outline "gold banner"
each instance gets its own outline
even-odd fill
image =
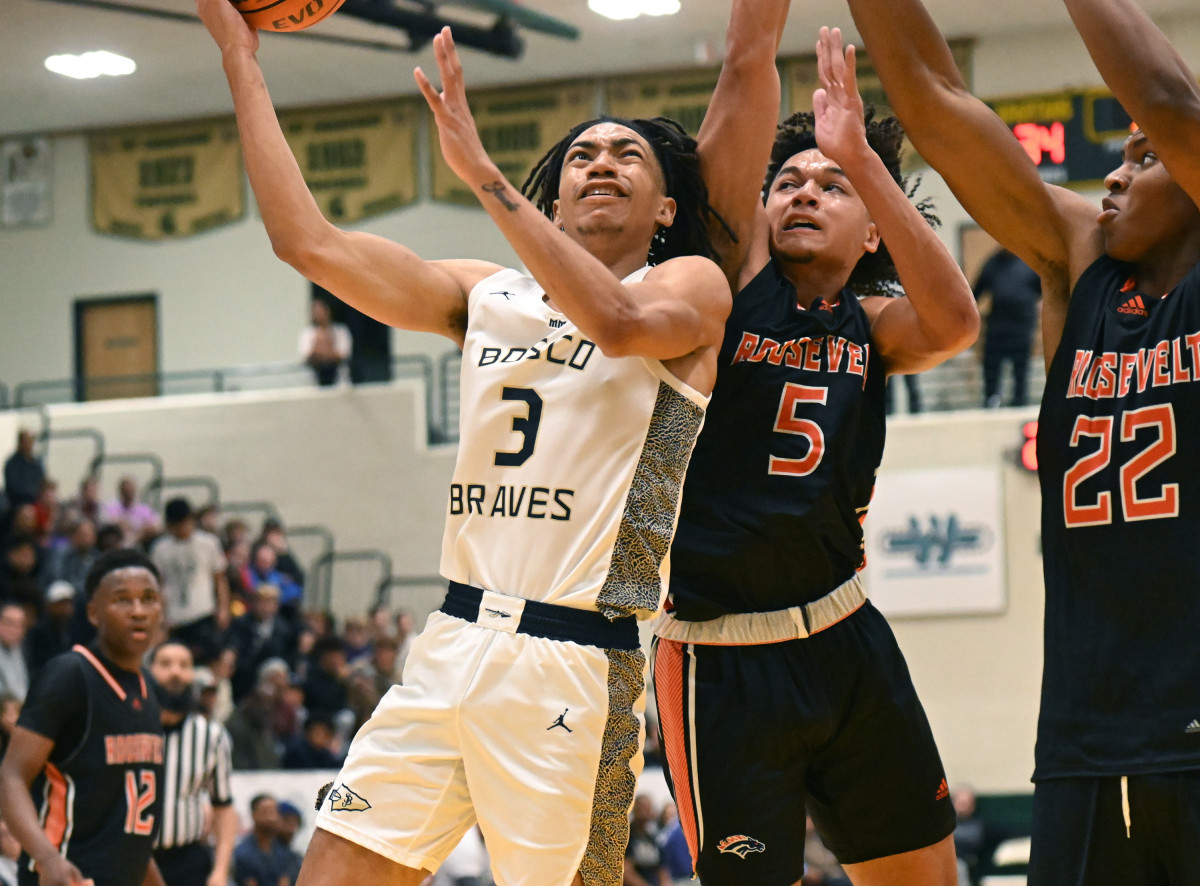
[[[226,120],[111,130],[93,134],[89,139],[93,227],[99,232],[146,240],[163,240],[188,236],[235,222],[245,217],[246,205],[242,160],[234,121]]]
[[[417,195],[416,137],[417,105],[414,101],[391,101],[280,113],[280,122],[289,145],[299,164],[306,182],[325,216],[335,224],[351,223],[392,211],[415,202]]]
[[[812,95],[819,86],[816,56],[791,59],[783,65],[783,71],[789,115],[797,111],[812,111]],[[860,48],[857,58],[857,78],[859,90],[866,104],[875,104],[877,117],[891,114],[890,105],[878,75],[870,59]],[[970,40],[951,40],[950,47],[956,64],[965,83],[970,87],[971,81],[971,66],[974,43]],[[905,170],[924,165],[910,144],[906,139],[903,166]]]
[[[485,149],[509,182],[519,188],[536,162],[575,125],[595,116],[595,90],[592,84],[573,83],[557,85],[483,91],[470,95],[470,105]],[[449,169],[441,155],[436,124],[430,123],[430,152],[432,160],[432,197],[437,201],[478,205],[473,192]]]
[[[693,136],[698,132],[719,76],[719,70],[659,74],[653,74],[609,80],[605,85],[605,105],[607,113],[626,118],[648,118],[663,116],[676,120]]]

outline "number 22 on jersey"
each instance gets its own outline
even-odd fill
[[[1179,516],[1179,484],[1171,483],[1160,486],[1156,494],[1140,495],[1136,484],[1147,474],[1175,455],[1177,448],[1175,415],[1172,404],[1158,404],[1124,412],[1120,417],[1120,441],[1133,442],[1142,431],[1153,436],[1141,450],[1122,465],[1119,471],[1118,493],[1124,520],[1128,522]],[[1105,468],[1111,463],[1115,416],[1080,416],[1076,418],[1069,443],[1072,448],[1080,446],[1084,437],[1099,440],[1096,450],[1078,458],[1064,476],[1063,499],[1065,525],[1070,528],[1111,524],[1113,514],[1113,490],[1104,489],[1090,501],[1080,501],[1079,485]]]

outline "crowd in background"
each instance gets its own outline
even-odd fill
[[[0,756],[5,748],[31,680],[50,658],[94,638],[86,613],[85,578],[95,559],[108,549],[137,546],[146,551],[159,569],[166,618],[164,632],[190,646],[197,664],[194,690],[198,709],[229,731],[234,771],[337,769],[355,732],[391,686],[402,682],[405,661],[415,632],[411,613],[381,605],[339,621],[330,612],[305,608],[305,573],[289,546],[285,525],[269,518],[256,530],[240,519],[223,519],[215,506],[194,509],[186,498],[172,498],[160,512],[140,499],[134,478],[121,477],[113,500],[101,501],[98,477],[84,477],[74,495],[63,501],[35,451],[35,434],[21,430],[15,452],[5,461],[0,515]],[[670,886],[693,881],[687,843],[673,805],[642,793],[634,802],[623,886]],[[251,801],[251,824],[234,852],[234,883],[295,883],[300,857],[291,847],[303,815],[293,804],[263,793]],[[428,886],[490,886],[487,851],[477,827],[471,831]],[[975,816],[973,793],[963,787],[954,798],[960,813],[962,883],[975,882],[981,862],[996,842]],[[849,882],[808,821],[804,886],[844,886]],[[15,866],[15,843],[0,824],[0,886],[6,885],[9,861]],[[645,755],[647,768],[661,765],[651,701]]]

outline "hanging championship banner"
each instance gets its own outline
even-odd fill
[[[608,114],[629,119],[638,118],[668,117],[678,122],[693,136],[698,132],[717,82],[720,70],[644,75],[639,78],[624,78],[607,81],[605,85],[605,107]]]
[[[484,148],[508,181],[519,188],[536,162],[576,124],[595,117],[595,90],[591,84],[568,84],[485,91],[471,94],[470,104]],[[432,197],[437,201],[478,205],[475,195],[448,167],[441,155],[436,124],[430,123],[430,147],[432,162]]]
[[[783,76],[786,87],[787,114],[812,110],[812,95],[820,86],[815,55],[788,60],[783,66]],[[860,49],[856,56],[856,67],[858,88],[865,104],[876,106],[876,118],[891,115],[890,105],[878,75],[869,56]],[[971,79],[971,66],[974,43],[969,40],[952,40],[949,45],[957,67],[965,83],[970,87]],[[924,165],[906,138],[903,154],[903,168],[907,170]]]
[[[299,164],[305,180],[326,218],[335,223],[346,224],[393,211],[417,200],[416,130],[417,104],[411,100],[376,103],[280,113],[280,123],[289,145]]]
[[[111,130],[94,134],[89,138],[93,226],[99,232],[146,240],[165,240],[193,235],[240,220],[245,216],[246,204],[241,154],[234,120],[226,120]]]
[[[52,206],[51,181],[51,143],[48,137],[29,137],[0,141],[0,225],[7,227],[46,224],[51,220]]]

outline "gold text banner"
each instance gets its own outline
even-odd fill
[[[289,145],[299,164],[306,182],[325,216],[335,224],[351,223],[392,211],[415,202],[417,195],[416,135],[417,103],[404,100],[280,113],[280,122]]]
[[[470,96],[470,104],[483,145],[506,179],[519,189],[536,162],[575,125],[595,116],[595,90],[592,84],[572,84],[477,91]],[[430,155],[432,159],[432,198],[444,202],[478,205],[473,192],[449,169],[441,155],[436,124],[430,123]]]
[[[637,75],[607,81],[605,85],[605,107],[608,114],[629,119],[637,118],[668,117],[678,122],[693,136],[698,132],[719,76],[719,70]]]
[[[246,203],[241,153],[233,120],[222,120],[162,126],[127,128],[99,132],[89,137],[93,226],[98,232],[145,240],[164,240],[189,236],[238,221],[245,216]]]

